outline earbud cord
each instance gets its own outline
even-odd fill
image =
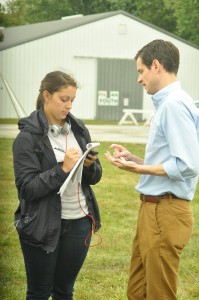
[[[95,232],[96,224],[96,223],[93,217],[89,214],[85,212],[81,205],[80,200],[80,184],[78,181],[78,201],[80,208],[85,215],[91,219],[92,223],[92,228],[90,232],[88,234],[85,240],[85,245],[88,247],[93,247],[97,246],[102,243],[102,239],[100,235]],[[88,245],[87,240],[88,242],[89,237],[93,234],[92,233],[98,236],[100,240],[97,244],[92,245]],[[68,141],[68,136],[66,133],[66,149],[67,151]]]
[[[90,218],[92,222],[92,226],[91,230],[87,236],[85,240],[85,245],[88,247],[94,247],[100,245],[102,243],[102,239],[100,235],[95,232],[96,227],[96,223],[93,217],[89,214],[85,212],[81,205],[80,200],[80,184],[78,181],[78,202],[81,209],[86,216]],[[96,235],[99,239],[99,242],[95,244],[91,245],[88,245],[87,242],[89,238],[92,234],[92,233]]]

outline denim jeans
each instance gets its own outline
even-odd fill
[[[73,300],[73,290],[76,278],[83,264],[89,248],[85,244],[85,240],[91,230],[92,225],[90,217],[84,217],[84,218],[73,220],[62,220],[61,230],[58,244],[56,249],[53,253],[48,253],[40,248],[29,245],[22,240],[20,240],[24,258],[27,278],[27,295],[26,300],[34,300],[38,299],[47,300],[51,295],[53,300]],[[90,245],[91,235],[87,241],[87,245]]]

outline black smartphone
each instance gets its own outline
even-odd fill
[[[89,154],[93,156],[96,156],[98,153],[98,151],[94,151],[93,150],[89,151],[88,155],[85,157],[88,159],[90,159],[90,157],[88,157]]]

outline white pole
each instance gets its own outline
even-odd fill
[[[26,117],[27,115],[20,104],[16,97],[9,86],[7,82],[1,73],[0,74],[7,90],[13,105],[18,116],[20,118]]]

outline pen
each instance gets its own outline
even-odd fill
[[[54,148],[54,149],[62,152],[64,153],[66,152],[62,149],[58,148]]]

